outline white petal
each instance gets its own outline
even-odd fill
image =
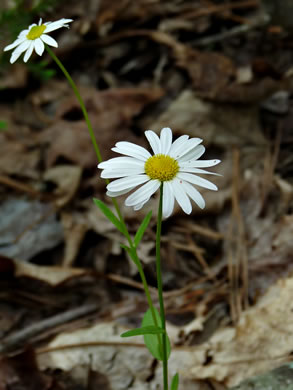
[[[21,43],[15,50],[15,52],[19,53],[17,52],[21,53],[27,50],[29,47],[32,41],[26,39],[26,40]]]
[[[98,168],[101,169],[123,168],[136,167],[144,167],[145,163],[142,161],[132,157],[116,157],[114,158],[113,158],[98,164]]]
[[[202,141],[202,139],[198,138],[191,138],[177,150],[176,156],[174,156],[178,161],[182,160],[183,162],[183,157],[187,155],[195,149]]]
[[[195,175],[188,173],[179,172],[176,177],[178,178],[186,181],[199,186],[205,188],[212,190],[216,190],[218,189],[216,185],[207,180]]]
[[[27,37],[25,36],[29,33],[29,29],[24,29],[26,30],[21,31],[18,36],[18,38]]]
[[[72,19],[60,19],[59,21],[51,22],[49,22],[45,23],[46,28],[45,31],[47,33],[63,27],[68,27],[67,23],[69,23],[73,21]]]
[[[151,157],[151,154],[144,148],[140,146],[130,142],[121,141],[123,142],[118,142],[112,150],[120,154],[121,154],[137,158],[138,159],[144,161]]]
[[[168,218],[172,213],[173,212],[175,199],[172,189],[171,183],[169,182],[164,182],[163,193],[163,216],[164,218]]]
[[[190,214],[192,210],[192,206],[190,200],[186,194],[182,185],[182,181],[176,178],[175,178],[170,182],[176,200],[182,209],[186,214]]]
[[[21,38],[16,39],[13,43],[5,47],[3,50],[6,51],[10,50],[14,48],[22,43],[28,39],[25,37],[23,37]]]
[[[150,180],[148,176],[146,175],[137,175],[135,176],[127,177],[115,180],[107,185],[107,190],[111,191],[109,192],[114,192],[124,190],[128,188],[134,187],[144,183]]]
[[[180,162],[180,167],[187,167],[202,168],[214,166],[220,163],[222,161],[220,160],[215,159],[213,160],[195,160],[185,161],[181,163]]]
[[[189,138],[189,136],[187,135],[182,135],[174,141],[170,149],[169,154],[172,158],[173,157],[177,154],[177,150],[181,147],[182,144],[186,143]]]
[[[148,202],[150,198],[146,198],[144,202],[140,203],[137,204],[133,207],[134,211],[140,210],[145,204],[146,203]]]
[[[146,132],[145,130],[145,135],[155,155],[156,154],[160,154],[161,152],[161,143],[159,138],[157,134],[151,130],[147,130]]]
[[[180,165],[180,172],[186,172],[200,174],[208,174],[210,175],[223,176],[217,173],[212,172],[198,168],[188,167],[181,167]]]
[[[13,51],[10,59],[10,63],[12,64],[20,57],[22,53],[21,52],[17,52],[16,50],[14,51]]]
[[[38,39],[34,40],[34,45],[36,53],[40,56],[43,54],[44,50],[44,44],[40,38],[36,38]]]
[[[107,196],[112,197],[117,197],[125,194],[129,192],[137,186],[135,184],[135,186],[128,188],[124,190],[118,191],[107,191],[106,194]]]
[[[134,206],[141,203],[145,203],[157,190],[160,186],[160,184],[161,184],[159,180],[151,180],[145,184],[137,190],[132,194],[126,198],[125,203],[126,206]]]
[[[50,46],[55,47],[56,47],[57,49],[58,45],[57,41],[48,35],[46,34],[42,34],[40,38],[41,38],[43,42]]]
[[[27,62],[31,55],[33,51],[34,47],[34,41],[31,41],[30,47],[27,50],[24,56],[24,62]]]
[[[180,166],[181,162],[192,161],[199,159],[205,152],[205,147],[202,145],[198,145],[200,146],[197,146],[193,149],[189,151],[189,152],[185,154],[178,160]]]
[[[161,131],[160,135],[161,149],[161,153],[164,154],[168,154],[170,150],[172,142],[172,132],[170,128],[163,128]]]
[[[144,168],[136,167],[138,168],[126,168],[122,167],[124,168],[110,169],[105,169],[101,174],[101,178],[109,178],[107,179],[114,178],[112,179],[116,178],[129,176],[138,175],[144,173]]]
[[[183,181],[182,182],[182,186],[187,195],[202,209],[205,207],[205,201],[204,199],[197,189],[194,188],[190,183]]]

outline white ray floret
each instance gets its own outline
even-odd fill
[[[68,24],[74,20],[68,19],[63,18],[57,21],[42,23],[42,19],[39,20],[39,24],[33,24],[19,34],[16,40],[11,44],[5,47],[3,51],[14,50],[11,55],[10,62],[13,63],[20,57],[22,53],[25,53],[23,59],[26,63],[34,50],[40,57],[43,53],[45,48],[45,44],[54,47],[58,47],[57,41],[48,35],[48,33],[63,27],[69,27]]]
[[[192,210],[191,200],[195,202],[202,210],[206,205],[203,197],[193,185],[216,191],[216,185],[196,174],[219,174],[201,169],[214,166],[220,163],[219,159],[209,160],[198,160],[204,154],[205,148],[201,145],[202,139],[194,138],[184,135],[172,142],[173,136],[170,128],[163,128],[159,136],[151,130],[146,131],[145,135],[153,151],[153,155],[143,147],[129,142],[118,142],[112,150],[122,155],[99,164],[98,168],[102,169],[101,178],[116,179],[107,185],[107,196],[114,197],[126,194],[139,187],[126,198],[125,204],[137,210],[141,209],[144,205],[159,188],[163,182],[163,216],[167,219],[172,213],[174,208],[175,200],[186,214],[190,214]]]

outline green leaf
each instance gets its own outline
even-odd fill
[[[179,375],[177,372],[173,377],[171,384],[171,390],[178,390],[179,380]]]
[[[122,335],[121,333],[121,337],[129,337],[141,335],[156,334],[162,334],[166,332],[161,328],[154,326],[147,326],[145,327],[137,328],[123,333]]]
[[[6,121],[2,120],[0,120],[0,131],[6,131],[8,126],[8,123]]]
[[[135,236],[134,241],[135,247],[137,247],[142,238],[147,227],[150,221],[152,215],[152,211],[150,211],[145,217],[140,226]]]
[[[125,230],[124,226],[113,213],[106,205],[106,204],[101,201],[101,200],[94,198],[93,199],[93,200],[96,205],[102,212],[113,224],[124,236],[125,234]]]
[[[131,248],[124,244],[120,243],[120,247],[126,251],[127,253],[131,254]]]
[[[127,252],[131,259],[137,267],[139,267],[136,254],[135,249],[136,248],[131,248],[124,244],[120,244],[121,247]]]
[[[145,335],[144,336],[144,341],[147,347],[150,352],[155,358],[159,360],[163,360],[162,343],[162,335],[160,334],[147,334]],[[156,308],[154,308],[157,325],[153,320],[152,313],[150,309],[148,309],[143,318],[142,325],[142,327],[148,327],[150,326],[161,327],[162,325],[161,319],[159,313]],[[171,348],[170,341],[168,335],[167,336],[167,360],[169,357],[171,352]]]

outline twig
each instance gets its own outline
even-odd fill
[[[247,1],[242,1],[231,3],[218,5],[214,4],[209,5],[207,8],[202,8],[197,10],[191,11],[190,11],[185,15],[185,18],[190,19],[188,20],[198,17],[209,15],[216,13],[220,13],[229,11],[233,9],[241,9],[245,8],[258,7],[259,5],[259,1],[257,0],[245,0]]]
[[[216,43],[235,36],[243,34],[256,28],[265,26],[268,22],[269,20],[267,15],[263,14],[261,15],[260,15],[248,24],[244,24],[218,34],[203,38],[192,42],[192,46],[205,46]]]
[[[16,347],[19,347],[20,344],[28,341],[32,337],[58,325],[68,322],[77,318],[98,310],[99,305],[95,303],[91,303],[80,307],[69,310],[38,322],[18,331],[13,333],[1,341],[0,346],[0,353],[6,352]]]

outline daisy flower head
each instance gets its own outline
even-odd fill
[[[191,199],[202,209],[206,206],[204,199],[194,185],[212,190],[217,190],[216,185],[196,174],[218,174],[201,169],[217,165],[221,161],[216,159],[210,160],[198,160],[204,154],[205,148],[201,145],[202,139],[198,138],[191,138],[187,135],[182,135],[172,143],[172,132],[170,128],[163,128],[159,136],[151,130],[146,131],[145,135],[153,151],[153,155],[143,147],[129,142],[118,142],[112,150],[124,156],[113,158],[99,164],[98,168],[102,169],[101,177],[107,179],[116,179],[107,185],[107,196],[114,197],[126,194],[138,186],[139,188],[126,198],[125,202],[126,206],[131,206],[136,210],[140,209],[160,187],[163,182],[163,215],[166,219],[173,213],[175,199],[185,213],[190,214],[192,210]]]
[[[24,62],[27,62],[31,55],[34,49],[39,56],[43,54],[45,46],[44,44],[55,47],[59,47],[57,41],[48,35],[48,33],[63,27],[69,27],[68,24],[74,20],[70,19],[65,19],[63,18],[57,21],[42,23],[42,19],[39,20],[39,24],[33,24],[19,34],[16,40],[11,44],[5,47],[3,51],[6,51],[14,49],[10,59],[10,63],[14,63],[20,56],[21,54],[25,52],[24,57]]]

